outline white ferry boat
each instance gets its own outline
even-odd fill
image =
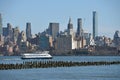
[[[40,52],[32,53],[28,53],[22,54],[22,57],[20,58],[25,59],[51,59],[52,57],[49,53],[49,51],[38,51]]]

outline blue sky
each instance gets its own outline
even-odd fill
[[[83,20],[83,29],[88,32],[92,33],[92,13],[93,11],[97,11],[98,13],[98,31],[99,35],[103,36],[104,35],[112,38],[116,30],[119,30],[120,32],[120,0],[0,0],[0,13],[2,13],[3,22],[3,26],[6,27],[7,25],[7,23],[11,23],[13,27],[19,26],[20,30],[25,30],[26,26],[26,22],[31,22],[32,26],[32,32],[33,34],[44,31],[46,29],[47,29],[50,22],[59,22],[60,24],[60,30],[64,31],[67,27],[69,17],[71,17],[75,32],[77,28],[77,18],[82,18]]]

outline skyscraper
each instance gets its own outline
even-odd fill
[[[26,23],[26,35],[27,39],[30,39],[32,35],[31,32],[31,23]]]
[[[1,36],[3,31],[2,30],[2,17],[0,12],[0,34]]]
[[[68,30],[73,29],[73,25],[70,17],[69,19],[68,26]]]
[[[67,28],[68,32],[68,36],[69,35],[75,36],[72,34],[74,34],[73,29],[73,25],[71,19],[72,18],[69,18],[68,27],[67,25],[68,29]]]
[[[13,41],[16,43],[18,39],[20,32],[18,27],[14,28],[13,29]]]
[[[7,23],[7,37],[8,35],[13,42],[13,29],[11,24],[9,23]]]
[[[78,27],[77,28],[77,36],[81,37],[82,35],[83,37],[83,33],[82,24],[82,19],[80,18],[78,18],[77,23]]]
[[[49,30],[50,34],[54,40],[56,38],[59,32],[59,23],[49,23]]]
[[[96,11],[93,11],[93,38],[95,39],[96,36],[98,36],[98,15]]]

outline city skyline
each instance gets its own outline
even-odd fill
[[[20,28],[20,30],[25,30],[26,26],[26,23],[30,21],[31,25],[32,34],[35,34],[39,32],[43,32],[44,30],[48,28],[50,22],[55,22],[60,24],[60,30],[64,31],[64,29],[67,29],[67,25],[69,17],[71,17],[73,25],[74,31],[78,30],[77,29],[77,20],[78,18],[82,18],[83,25],[82,28],[86,31],[92,33],[92,13],[93,11],[97,11],[98,15],[98,35],[101,36],[105,35],[106,36],[113,38],[113,36],[116,30],[120,30],[120,23],[119,25],[120,18],[119,13],[120,15],[120,9],[119,11],[120,4],[119,6],[120,1],[118,0],[100,0],[102,1],[97,0],[93,0],[90,2],[87,0],[83,0],[67,1],[62,0],[58,1],[51,0],[53,1],[45,0],[24,0],[20,1],[14,0],[6,0],[8,1],[1,0],[0,3],[1,7],[0,8],[0,12],[2,15],[2,21],[3,27],[7,27],[7,23],[11,23],[13,27],[19,26]]]

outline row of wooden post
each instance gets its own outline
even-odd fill
[[[44,68],[59,67],[65,67],[80,66],[91,66],[96,65],[94,66],[103,65],[109,65],[116,64],[120,64],[120,61],[116,61],[108,62],[104,61],[96,62],[79,62],[65,61],[29,61],[31,62],[27,62],[12,64],[3,64],[5,63],[0,64],[0,70],[4,70],[15,69],[22,69],[37,68]]]

